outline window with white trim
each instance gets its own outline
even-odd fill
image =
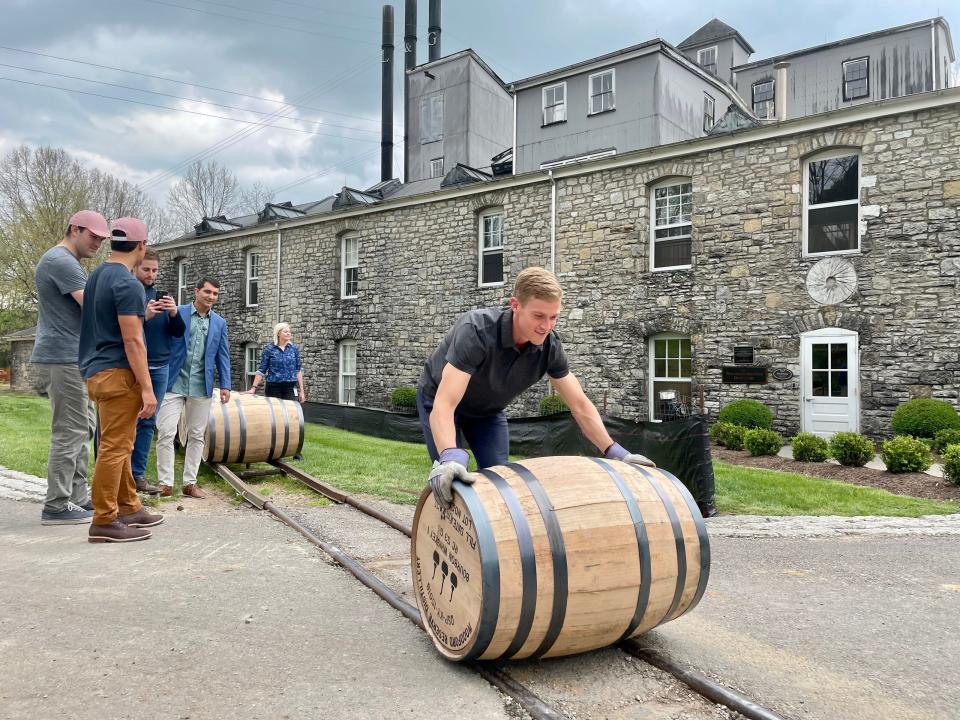
[[[341,278],[342,282],[341,293],[341,298],[352,298],[357,297],[359,273],[359,235],[355,232],[343,233],[341,240]]]
[[[717,46],[698,50],[697,55],[697,64],[705,70],[714,75],[717,75]]]
[[[444,173],[444,157],[431,159],[429,165],[429,178],[442,177]]]
[[[187,259],[183,259],[178,262],[177,269],[178,284],[177,295],[177,300],[179,305],[187,304],[193,300],[191,293],[191,284],[189,275],[190,271]]]
[[[479,286],[500,285],[503,281],[503,210],[499,208],[493,208],[480,213],[478,225],[479,233]]]
[[[544,87],[542,91],[542,122],[543,126],[566,121],[566,82],[556,84]]]
[[[692,351],[690,337],[674,333],[663,333],[651,337],[649,341],[650,363],[649,378],[650,418],[654,420],[670,420],[675,418],[677,407],[690,408],[692,373]]]
[[[775,118],[775,80],[766,80],[754,83],[751,87],[752,109],[756,116],[761,119],[768,119]]]
[[[615,110],[615,70],[611,69],[590,75],[588,84],[589,90],[589,115]]]
[[[421,129],[420,144],[439,141],[443,139],[443,93],[438,93],[421,99],[420,108]]]
[[[260,255],[258,251],[252,249],[246,252],[246,304],[248,307],[257,306],[259,298],[259,285]]]
[[[715,123],[715,99],[707,93],[704,93],[703,104],[703,132],[708,133]]]
[[[843,99],[847,101],[865,97],[869,97],[869,57],[842,62],[843,82]]]
[[[245,368],[246,388],[251,387],[259,366],[261,348],[257,344],[251,343],[245,344]]]
[[[860,248],[859,239],[860,188],[859,165],[859,154],[848,151],[833,151],[807,160],[804,165],[804,255],[817,255],[858,252]]]
[[[350,339],[344,339],[340,341],[338,349],[339,361],[338,403],[346,405],[356,405],[356,340]]]
[[[651,270],[667,270],[691,267],[692,243],[692,182],[673,180],[654,187],[651,193],[651,205],[653,209],[653,220],[651,224]]]

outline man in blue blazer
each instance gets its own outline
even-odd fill
[[[186,437],[182,492],[185,497],[202,498],[206,495],[196,484],[197,475],[203,454],[204,436],[210,411],[210,399],[213,393],[215,369],[219,379],[220,403],[229,402],[231,381],[228,337],[225,319],[211,309],[219,297],[219,282],[205,276],[196,283],[194,303],[178,306],[178,313],[184,321],[185,329],[182,338],[174,338],[171,345],[168,382],[157,417],[157,468],[161,496],[172,497],[174,481],[174,440],[182,415],[184,419]]]

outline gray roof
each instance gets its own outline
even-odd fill
[[[36,336],[36,326],[19,330],[2,337],[2,339],[8,341],[14,341],[34,339]]]
[[[689,49],[702,46],[732,37],[738,40],[747,51],[752,54],[754,50],[737,30],[718,19],[714,18],[676,46],[680,49]]]

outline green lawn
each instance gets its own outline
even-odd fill
[[[801,475],[732,465],[714,461],[718,509],[725,514],[804,515],[859,515],[914,516],[960,512],[960,503],[931,501],[895,495],[884,491]],[[396,503],[414,504],[424,486],[430,463],[423,445],[383,440],[320,425],[308,424],[303,452],[304,460],[295,464],[310,474],[347,492],[373,495]],[[0,465],[44,477],[49,437],[49,405],[45,398],[0,392]],[[288,477],[253,481],[260,493],[270,495],[279,492],[303,492],[303,486]],[[201,485],[212,484],[227,489],[227,485],[202,465],[199,478]],[[153,482],[157,476],[152,453],[146,476]],[[179,480],[183,454],[178,453],[176,475]]]

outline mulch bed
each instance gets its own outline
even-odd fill
[[[960,485],[922,473],[894,473],[862,467],[848,467],[825,462],[819,463],[799,462],[791,459],[774,456],[753,457],[748,452],[731,450],[712,444],[711,449],[712,458],[729,464],[747,466],[832,479],[847,483],[878,488],[896,494],[935,500],[949,500],[960,501]]]

